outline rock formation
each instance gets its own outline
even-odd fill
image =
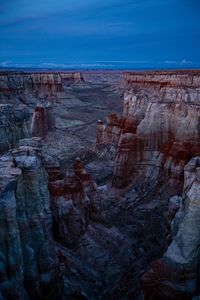
[[[0,204],[1,208],[0,247],[0,298],[5,299],[106,299],[158,299],[189,299],[200,294],[199,251],[200,239],[199,208],[200,182],[199,178],[200,160],[200,145],[199,72],[195,71],[141,72],[125,73],[123,82],[119,87],[120,91],[124,90],[124,105],[122,117],[113,112],[109,114],[105,125],[101,120],[97,121],[96,146],[94,128],[95,116],[93,121],[88,117],[91,113],[91,104],[86,101],[89,91],[96,92],[97,87],[91,78],[91,74],[85,76],[91,79],[90,83],[83,82],[81,73],[5,73],[0,75],[0,101],[14,104],[1,105],[0,115],[1,125],[1,135],[0,148],[1,152],[10,151],[0,156]],[[100,119],[113,107],[109,97],[100,101],[94,110]],[[87,118],[80,133],[80,121],[72,129],[69,124],[79,117],[84,112]],[[19,139],[27,136],[29,120],[27,109],[31,112],[34,108],[31,129],[32,138]],[[54,115],[59,116],[62,126],[56,128]],[[27,107],[18,104],[25,100]],[[100,76],[102,85],[105,76]],[[105,84],[103,92],[108,88]],[[76,105],[71,107],[73,100]]]
[[[114,143],[118,143],[112,181],[112,185],[116,188],[124,188],[132,182],[137,190],[141,182],[147,186],[161,185],[161,181],[169,182],[173,186],[183,185],[182,201],[177,200],[181,205],[179,209],[177,205],[173,204],[166,215],[166,236],[171,243],[162,259],[153,263],[149,271],[143,276],[142,285],[145,292],[145,299],[191,299],[191,297],[199,294],[199,237],[200,237],[198,200],[200,196],[198,171],[199,167],[200,144],[199,125],[199,103],[200,99],[199,88],[200,81],[199,72],[175,72],[150,72],[146,73],[128,73],[124,75],[125,85],[128,90],[124,97],[124,104],[123,119],[132,119],[137,128],[133,134],[128,129],[125,134],[122,128]],[[101,132],[101,140],[108,144],[113,142],[112,135],[106,135],[110,123],[106,125],[98,124],[97,133]],[[178,194],[175,199],[180,199]],[[173,229],[171,233],[170,226]]]
[[[51,106],[49,102],[47,105],[38,105],[36,106],[32,117],[31,128],[31,135],[34,136],[41,137],[45,137],[48,132],[54,130],[55,128],[55,118],[52,106]]]
[[[11,101],[13,98],[21,100],[26,101],[25,96],[30,98],[32,94],[35,98],[53,95],[57,95],[58,97],[63,90],[63,86],[66,82],[77,83],[83,80],[81,73],[77,72],[40,72],[30,73],[22,72],[24,73],[18,72],[2,72],[0,75],[0,101]]]
[[[60,74],[61,80],[67,82],[71,82],[78,83],[83,81],[84,80],[82,74],[79,72],[72,72],[74,73],[67,72],[63,72],[61,73]]]
[[[51,233],[52,220],[50,210],[50,201],[48,189],[48,178],[43,166],[40,149],[36,147],[22,145],[17,149],[12,151],[7,155],[0,157],[0,194],[1,216],[0,245],[1,261],[0,266],[1,270],[0,283],[0,290],[2,299],[34,299],[42,298],[49,295],[59,295],[59,285],[63,281],[57,282],[60,277],[60,272]]]
[[[5,151],[14,146],[15,146],[20,139],[25,138],[29,136],[29,113],[26,107],[22,105],[18,106],[11,105],[7,104],[0,104],[0,152],[1,152]]]
[[[135,134],[131,133],[125,133],[121,135],[121,136],[118,147],[118,152],[115,161],[113,176],[112,181],[113,186],[120,188],[125,186],[133,180],[133,176],[137,174],[138,172],[138,167],[142,161],[144,148],[143,141],[142,139]]]
[[[116,182],[115,178],[126,178],[127,166],[132,165],[131,159],[124,158],[124,151],[122,146],[124,133],[132,133],[136,134],[136,139],[140,139],[144,142],[137,144],[137,148],[129,142],[130,148],[137,149],[135,153],[140,153],[140,162],[135,164],[137,171],[143,172],[145,180],[155,173],[155,179],[163,168],[168,172],[177,173],[177,176],[182,176],[184,165],[195,155],[199,155],[200,151],[199,134],[199,114],[200,112],[198,103],[200,99],[200,95],[198,90],[199,74],[194,72],[190,74],[158,73],[125,73],[124,79],[128,89],[124,96],[124,109],[122,118],[118,118],[113,114],[111,115],[113,119],[110,122],[110,116],[108,118],[107,125],[103,125],[101,121],[97,123],[97,144],[102,143],[108,144],[113,142],[119,143],[118,152],[116,159],[116,165],[114,169],[113,186],[117,182],[116,186],[123,186],[124,183],[119,184],[118,179]],[[143,146],[139,149],[139,144]]]
[[[165,87],[173,87],[178,88],[176,87],[193,88],[199,88],[200,80],[200,78],[199,71],[192,70],[190,71],[186,71],[182,70],[184,71],[163,71],[141,72],[128,72],[124,74],[124,80],[129,84],[137,84],[144,86],[148,86],[152,85],[154,86],[158,85],[160,88]]]
[[[84,233],[89,222],[90,214],[91,210],[94,205],[94,201],[96,194],[96,188],[94,183],[91,177],[85,170],[81,164],[79,158],[77,158],[73,165],[62,178],[61,173],[59,177],[52,176],[52,172],[50,172],[49,180],[49,188],[52,200],[51,205],[52,213],[54,221],[54,227],[55,239],[61,243],[69,247],[76,246],[80,237]],[[47,164],[47,171],[50,171],[48,162]]]
[[[199,175],[200,157],[195,157],[185,166],[184,179],[183,201],[172,223],[172,233],[174,237],[162,259],[151,264],[150,268],[142,279],[142,285],[145,292],[145,299],[172,299],[191,299],[191,297],[200,293],[199,269],[200,257],[199,247],[200,243],[200,216],[200,180]]]

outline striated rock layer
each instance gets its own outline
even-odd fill
[[[199,88],[200,82],[200,76],[199,71],[191,70],[192,71],[177,70],[175,71],[165,71],[133,72],[128,72],[124,74],[124,80],[128,83],[132,84],[149,85],[157,85],[160,87],[176,87],[174,88],[180,87]]]
[[[25,92],[27,97],[30,97],[30,94],[32,94],[37,98],[39,97],[50,96],[54,94],[59,95],[63,90],[63,85],[68,82],[71,83],[77,83],[83,80],[81,73],[77,72],[37,72],[33,73],[19,72],[13,72],[4,72],[0,73],[0,97],[1,101],[10,100],[14,97],[20,97],[20,101],[25,101],[27,100],[23,97]]]

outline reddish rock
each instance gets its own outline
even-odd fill
[[[139,165],[142,160],[144,148],[142,139],[140,138],[136,135],[132,133],[124,133],[121,137],[119,143],[118,151],[117,156],[115,162],[114,170],[113,174],[112,185],[116,187],[121,188],[125,186],[130,182],[134,175],[137,171]]]
[[[135,84],[149,86],[153,85],[157,85],[160,87],[181,87],[179,86],[186,88],[196,87],[198,88],[200,84],[200,72],[197,70],[186,71],[182,70],[184,71],[156,71],[134,72],[128,72],[124,73],[124,81],[128,83],[129,84]]]
[[[96,144],[110,144],[112,143],[117,144],[119,140],[121,133],[121,129],[119,125],[120,124],[114,125],[104,125],[102,121],[99,120],[97,123],[96,136]]]
[[[31,135],[37,137],[45,137],[49,131],[51,131],[55,129],[55,118],[53,110],[51,106],[49,105],[45,106],[41,105],[37,105],[35,108],[32,119],[31,128]]]
[[[85,170],[81,164],[80,160],[77,158],[74,163],[72,168],[67,171],[65,176],[63,180],[49,181],[49,190],[51,195],[52,201],[51,206],[54,219],[54,225],[55,239],[66,246],[73,247],[77,246],[79,239],[86,229],[90,218],[90,212],[93,206],[96,193],[96,188],[93,181],[91,177]]]
[[[122,133],[135,133],[137,128],[137,123],[133,118],[125,117],[120,117],[119,119],[115,113],[112,113],[108,115],[106,125],[105,126],[101,120],[97,120],[96,140],[96,144],[117,144],[119,141],[120,137]]]

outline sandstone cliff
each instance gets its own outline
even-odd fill
[[[175,173],[179,176],[183,175],[183,167],[192,157],[200,154],[199,131],[199,116],[200,110],[199,106],[200,96],[198,88],[198,73],[180,74],[169,73],[163,74],[153,73],[139,74],[129,73],[124,75],[128,90],[124,96],[124,106],[123,117],[119,121],[123,119],[123,123],[118,122],[117,127],[118,131],[116,136],[116,125],[107,123],[107,125],[98,124],[97,129],[97,142],[108,143],[119,143],[118,152],[116,159],[116,166],[114,169],[114,174],[113,185],[117,182],[116,186],[122,186],[125,184],[119,182],[119,178],[123,178],[127,177],[127,166],[132,165],[131,158],[129,159],[122,146],[125,132],[136,134],[136,138],[142,140],[141,146],[134,147],[130,141],[130,149],[126,146],[126,151],[133,151],[131,148],[135,148],[134,157],[141,157],[134,164],[136,173],[143,174],[144,180],[148,180],[148,178],[153,176],[158,177],[163,168],[166,170],[164,174]],[[165,80],[169,81],[171,85],[157,86]],[[130,123],[132,126],[120,125]],[[188,88],[190,82],[194,82]],[[134,174],[134,169],[131,173]],[[137,84],[139,81],[139,88]],[[150,84],[145,83],[150,82]]]
[[[178,70],[176,71],[162,71],[138,72],[128,72],[124,74],[124,79],[128,84],[151,85],[157,85],[160,87],[176,87],[174,88],[180,87],[199,88],[200,82],[200,78],[199,71],[192,70],[190,71]]]

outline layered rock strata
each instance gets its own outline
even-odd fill
[[[179,71],[163,71],[141,72],[128,72],[124,74],[124,80],[129,84],[151,85],[157,85],[160,87],[181,87],[188,88],[186,87],[193,88],[199,88],[200,84],[200,76],[199,71],[194,71],[196,70],[187,71],[181,70]]]
[[[83,80],[81,73],[77,72],[37,72],[33,73],[11,72],[4,72],[0,74],[0,97],[1,101],[10,101],[14,97],[16,98],[21,97],[20,99],[24,101],[23,98],[24,93],[26,93],[26,96],[30,97],[30,94],[33,94],[36,98],[41,97],[53,95],[59,95],[63,90],[63,85],[68,82],[71,83],[77,83]]]

